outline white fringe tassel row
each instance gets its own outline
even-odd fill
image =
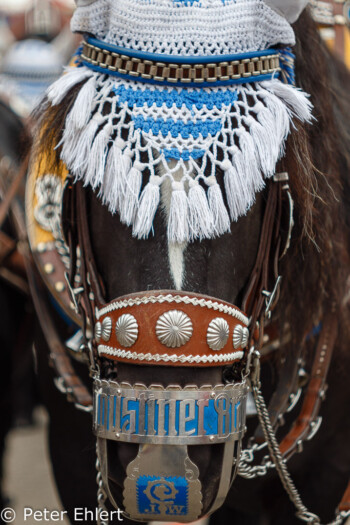
[[[167,231],[170,243],[179,243],[216,237],[230,231],[230,218],[235,221],[249,210],[255,199],[255,194],[263,188],[267,179],[273,176],[276,164],[284,151],[286,141],[294,118],[306,123],[312,120],[312,106],[306,94],[293,86],[284,84],[276,79],[259,83],[221,88],[182,89],[153,86],[115,78],[107,78],[84,67],[70,69],[47,91],[49,102],[53,105],[59,104],[73,87],[84,81],[67,117],[61,143],[61,157],[71,174],[96,190],[102,201],[112,213],[119,213],[122,222],[133,227],[133,236],[146,239],[152,230],[153,220],[160,203],[160,186],[169,178],[172,189]],[[218,173],[223,175],[225,198],[217,179]]]

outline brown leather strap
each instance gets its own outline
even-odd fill
[[[13,254],[13,253],[16,249],[17,244],[15,240],[11,238],[4,232],[0,230],[0,265],[2,265],[7,258]]]
[[[335,51],[339,57],[344,60],[345,54],[345,37],[346,23],[344,15],[344,2],[340,3],[339,0],[337,1],[332,0],[332,5],[333,5],[335,25],[334,24],[335,34]]]
[[[4,186],[4,181],[1,181],[1,190],[4,194],[4,198],[0,204],[0,229],[1,229],[10,209],[14,199],[18,193],[18,192],[25,177],[28,169],[29,161],[29,154],[20,167],[18,171],[15,176],[11,182],[10,186],[7,190]]]
[[[350,511],[350,480],[349,483],[343,497],[341,502],[339,506],[339,510],[342,512],[343,511],[345,512]]]
[[[30,287],[32,297],[36,312],[47,343],[49,347],[51,361],[59,377],[63,380],[65,389],[71,400],[76,403],[85,407],[90,407],[92,404],[92,396],[76,374],[66,350],[60,339],[55,326],[49,314],[49,308],[46,299],[45,291],[41,279],[37,276],[36,269],[29,246],[26,234],[26,230],[24,216],[20,209],[16,204],[12,204],[13,212],[14,224],[19,240],[19,249],[24,261]]]
[[[25,258],[28,277],[33,300],[37,315],[38,315],[41,327],[50,350],[50,360],[57,374],[63,381],[65,390],[72,401],[86,407],[92,406],[92,396],[75,372],[70,359],[64,346],[61,341],[54,324],[49,314],[48,304],[45,299],[45,291],[43,287],[42,281],[38,279],[32,258],[30,254],[28,245],[22,245],[22,249],[25,253]]]
[[[338,332],[338,325],[336,313],[332,312],[325,317],[321,334],[319,339],[313,364],[309,383],[300,414],[287,435],[282,441],[280,445],[280,449],[285,459],[289,459],[297,450],[301,443],[309,437],[313,429],[313,424],[317,419],[326,388],[326,384],[327,376]]]
[[[141,365],[150,364],[169,366],[188,366],[203,367],[224,366],[242,361],[249,336],[248,317],[234,305],[209,296],[194,293],[170,290],[158,290],[135,293],[123,296],[108,304],[96,308],[94,316],[95,326],[95,334],[99,355],[113,360]]]

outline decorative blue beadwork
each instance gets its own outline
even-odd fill
[[[231,107],[238,98],[238,94],[236,90],[230,90],[211,92],[199,88],[194,91],[184,90],[180,91],[172,90],[163,90],[139,89],[127,88],[123,85],[120,85],[114,88],[114,92],[119,98],[119,104],[127,103],[129,107],[142,107],[146,104],[149,108],[155,105],[158,107],[165,105],[169,108],[175,106],[180,109],[184,106],[191,111],[194,107],[200,111],[204,106],[211,111],[215,107],[221,110],[223,106]]]
[[[150,118],[146,118],[140,115],[133,118],[135,129],[139,129],[146,133],[148,133],[152,131],[153,135],[157,135],[161,134],[165,137],[170,133],[173,138],[177,138],[180,134],[181,138],[188,139],[190,136],[196,139],[200,137],[200,135],[204,138],[209,137],[207,135],[214,136],[221,131],[222,125],[220,121],[215,121],[209,120],[185,123],[181,121],[176,121],[173,119],[169,119],[165,120],[161,118],[157,119]]]

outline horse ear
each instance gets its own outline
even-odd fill
[[[301,13],[305,8],[309,1],[310,0],[265,0],[265,3],[270,7],[287,19],[288,22],[293,23],[298,19]]]

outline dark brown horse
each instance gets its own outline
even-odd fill
[[[303,350],[303,381],[311,366],[317,335],[313,328],[324,324],[333,310],[338,320],[339,331],[329,375],[327,396],[321,410],[323,424],[313,440],[305,443],[304,452],[293,457],[288,465],[305,504],[325,522],[331,520],[349,480],[350,466],[350,419],[348,413],[350,390],[348,375],[350,360],[348,349],[350,338],[347,320],[349,295],[348,275],[350,248],[350,155],[350,104],[349,97],[350,77],[343,65],[326,50],[308,13],[304,13],[295,27],[297,42],[296,50],[297,84],[311,95],[315,119],[312,125],[302,126],[297,121],[288,140],[286,154],[276,171],[289,173],[291,190],[295,203],[295,223],[290,250],[283,261],[280,272],[283,277],[280,300],[273,316],[281,345],[262,368],[262,387],[264,395],[269,398],[282,377],[284,364],[292,355],[296,361]],[[161,210],[155,215],[153,236],[146,240],[134,240],[130,229],[121,223],[118,217],[110,214],[92,190],[85,189],[87,216],[94,259],[105,290],[105,300],[144,290],[167,290],[176,289],[169,263],[165,221]],[[184,255],[183,291],[205,294],[240,305],[257,256],[267,194],[266,190],[257,195],[256,203],[247,216],[232,224],[231,232],[215,240],[195,241],[187,246]],[[44,339],[39,334],[36,346],[39,354],[39,377],[42,382],[50,415],[50,448],[56,480],[64,506],[74,523],[74,507],[95,507],[94,463],[95,444],[89,415],[76,412],[53,388],[47,361],[47,351]],[[254,480],[238,479],[234,482],[224,506],[211,517],[211,523],[264,524],[291,524],[299,522],[274,470],[262,478]],[[102,378],[144,384],[215,384],[222,382],[223,368],[200,368],[143,366],[119,363],[117,367],[107,359],[101,363]],[[209,510],[220,475],[217,459],[222,452],[219,445],[190,446],[190,457],[199,467],[203,489],[203,515]],[[108,479],[110,492],[117,502],[121,502],[125,469],[137,453],[136,445],[110,441],[108,445]],[[40,153],[53,150],[60,141],[66,116],[81,86],[72,89],[60,105],[45,111],[42,118],[47,132]],[[288,414],[286,423],[278,432],[282,438],[295,418],[296,409]],[[52,170],[57,170],[60,151],[59,147],[52,159]],[[258,421],[252,417],[247,435],[252,436]],[[88,381],[85,366],[76,364],[77,372]],[[73,228],[68,217],[64,217],[66,229]]]

